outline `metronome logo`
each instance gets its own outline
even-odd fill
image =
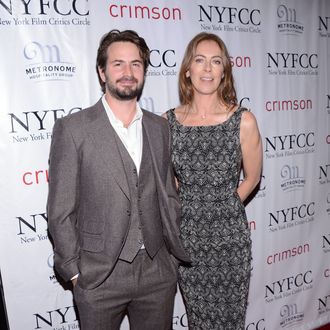
[[[297,16],[296,9],[292,8],[288,8],[287,6],[282,4],[282,5],[278,6],[277,13],[277,15],[279,19],[277,26],[279,32],[285,35],[296,35],[294,36],[301,35],[304,31],[304,27],[302,23],[298,21],[297,20]]]
[[[25,45],[23,51],[24,57],[26,61],[25,74],[27,78],[34,82],[47,81],[67,81],[72,79],[76,74],[77,69],[75,64],[63,59],[62,53],[60,47],[54,44],[43,44],[36,41],[32,41]]]
[[[295,190],[299,190],[303,189],[306,183],[306,179],[301,175],[301,169],[296,165],[291,166],[289,165],[284,165],[281,170],[280,173],[282,180],[280,183],[281,189],[285,192],[290,192]]]

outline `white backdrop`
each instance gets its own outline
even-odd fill
[[[71,291],[60,283],[54,273],[52,247],[47,234],[47,216],[46,212],[48,155],[53,124],[56,119],[95,103],[101,95],[95,71],[95,58],[100,37],[111,29],[134,29],[145,38],[151,50],[151,62],[143,95],[140,102],[147,110],[160,114],[178,104],[177,76],[186,44],[196,34],[202,31],[217,33],[226,43],[231,56],[239,100],[256,115],[262,135],[264,154],[264,167],[259,189],[247,207],[253,243],[253,265],[246,330],[313,329],[330,321],[330,159],[329,155],[330,133],[330,2],[326,0],[285,0],[279,1],[247,0],[171,0],[165,1],[137,0],[115,1],[61,0],[0,0],[0,88],[1,92],[0,103],[0,196],[1,200],[0,263],[10,330],[33,329],[70,330],[79,328],[73,305]],[[182,299],[178,293],[173,318],[173,330],[188,328]],[[126,319],[121,328],[128,328]]]

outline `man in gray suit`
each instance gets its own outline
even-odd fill
[[[112,30],[101,39],[97,56],[97,72],[104,95],[95,105],[82,111],[57,120],[54,127],[50,155],[48,210],[49,231],[54,242],[55,268],[64,280],[73,282],[75,300],[78,308],[81,330],[119,329],[123,318],[127,313],[131,329],[144,330],[170,329],[177,282],[178,261],[189,262],[179,239],[178,226],[180,209],[170,160],[168,127],[165,119],[141,109],[137,102],[142,92],[149,59],[149,50],[144,40],[131,30],[122,31]]]

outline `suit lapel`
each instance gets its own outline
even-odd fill
[[[116,133],[111,125],[101,101],[101,99],[95,106],[95,111],[91,117],[89,125],[86,125],[88,133],[91,138],[95,147],[98,151],[100,160],[102,160],[105,166],[109,171],[120,187],[128,199],[130,199],[129,189],[126,174],[120,152],[117,145],[115,138]],[[99,161],[96,158],[95,161]]]

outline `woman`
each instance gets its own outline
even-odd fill
[[[238,106],[228,52],[222,40],[214,34],[200,33],[191,40],[186,49],[179,75],[179,89],[181,106],[166,113],[172,135],[172,159],[182,205],[181,235],[187,252],[192,260],[191,267],[179,267],[179,281],[187,311],[189,328],[207,330],[216,329],[233,330],[244,329],[251,264],[251,239],[243,203],[259,182],[262,162],[262,149],[259,131],[254,115],[246,109]],[[243,165],[244,178],[238,187],[241,165]]]

